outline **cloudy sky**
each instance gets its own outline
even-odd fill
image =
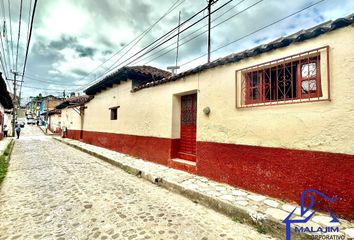
[[[181,11],[181,23],[207,6],[207,0],[58,0],[54,1],[38,0],[27,64],[22,91],[23,103],[31,96],[35,96],[40,93],[45,94],[61,95],[64,90],[68,93],[85,89],[90,83],[101,78],[106,74],[128,64],[133,65],[151,65],[164,69],[168,66],[175,65],[176,57],[176,37],[147,54],[141,56],[144,51],[136,55],[142,49],[161,37],[166,36],[160,41],[167,40],[175,34],[165,35],[178,24],[178,15]],[[212,16],[212,60],[234,52],[240,51],[313,26],[326,21],[349,15],[354,12],[354,0],[299,0],[295,1],[273,0],[234,0],[226,4],[230,0],[219,0],[213,5],[212,10],[217,10]],[[1,27],[2,37],[1,55],[2,61],[1,70],[8,77],[13,78],[11,70],[22,71],[28,34],[29,15],[35,0],[23,0],[20,37],[18,51],[18,59],[16,64],[17,43],[19,24],[20,0],[1,0],[1,11],[3,19]],[[181,27],[180,44],[178,64],[183,71],[206,62],[207,44],[207,17],[188,29],[188,26],[208,15],[205,10]],[[315,5],[297,14],[247,37],[241,37],[307,7],[315,3]],[[232,44],[227,44],[241,38]],[[11,82],[8,87],[12,88]]]

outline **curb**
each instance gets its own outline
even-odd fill
[[[49,134],[45,132],[41,127],[37,125],[38,128],[46,135],[47,135]]]
[[[8,156],[6,156],[5,160],[8,161],[10,161],[13,150],[15,143],[14,139],[11,139],[9,143],[7,145],[5,149],[5,150],[12,144],[13,144],[12,148]]]
[[[39,126],[37,126],[45,135],[50,136],[55,135],[57,134],[53,133],[48,129],[47,133],[43,128],[42,128]]]
[[[254,227],[260,232],[260,228],[273,237],[281,239],[285,239],[285,235],[286,229],[283,223],[268,215],[265,219],[262,219],[257,216],[258,212],[254,210],[254,214],[251,214],[249,208],[235,205],[185,187],[178,183],[147,173],[140,169],[119,162],[100,154],[65,141],[58,138],[52,138],[69,146],[79,150],[104,161],[123,170],[128,173],[144,179],[150,182],[187,198],[196,203],[200,204],[216,211],[229,217],[238,222],[247,224]],[[314,236],[307,233],[295,234],[291,234],[293,240],[302,240],[313,239]],[[292,229],[292,233],[294,233],[294,229]]]

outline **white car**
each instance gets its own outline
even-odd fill
[[[36,122],[33,118],[29,118],[28,120],[27,118],[27,124],[30,125],[31,123],[33,126]]]

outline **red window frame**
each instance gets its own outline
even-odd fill
[[[259,74],[258,70],[254,72],[250,72],[246,73],[246,80],[247,84],[246,93],[246,99],[245,97],[246,104],[253,104],[260,103],[264,101],[264,86],[263,88],[264,83],[263,79],[263,75]],[[254,77],[256,77],[256,83],[259,85],[255,86],[254,83]],[[258,99],[253,98],[258,94],[259,98]]]
[[[317,57],[310,58],[300,61],[300,62],[297,67],[297,81],[298,87],[297,86],[298,93],[297,91],[298,98],[304,99],[305,98],[311,98],[320,97],[322,96],[321,81],[320,59],[319,56],[315,56]],[[315,74],[312,76],[308,74],[307,76],[303,76],[302,67],[305,65],[309,66],[307,70],[309,74],[310,72],[310,67],[311,63],[316,65]],[[310,90],[310,92],[306,93],[303,93],[303,82],[308,82],[308,90]],[[311,90],[310,84],[310,82],[312,82],[315,81],[315,85],[316,89],[315,90]]]
[[[326,101],[330,101],[330,80],[329,57],[329,46],[326,46],[314,49],[260,64],[238,70],[236,70],[236,91],[238,97],[236,99],[236,108],[252,107],[298,103],[303,102]],[[325,67],[327,76],[325,77],[326,83],[321,83],[321,64]],[[328,95],[323,96],[322,88],[322,84],[327,84]],[[241,84],[239,85],[237,80],[238,72],[241,72]],[[309,68],[307,72],[302,70],[302,66],[307,66]],[[311,64],[315,64],[315,72],[311,71]],[[237,90],[241,86],[241,92]],[[308,87],[304,85],[307,81]]]

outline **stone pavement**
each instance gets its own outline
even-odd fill
[[[54,138],[69,145],[102,159],[130,173],[146,179],[161,186],[185,196],[194,201],[210,207],[239,221],[263,228],[274,236],[285,239],[285,225],[281,222],[296,208],[295,213],[296,219],[303,219],[300,215],[300,207],[296,205],[287,203],[276,199],[250,192],[224,184],[209,180],[206,178],[198,176],[139,159],[120,153],[74,140],[56,136]],[[317,229],[318,227],[337,226],[329,221],[333,218],[328,215],[320,213],[316,213],[307,223],[298,225],[294,224],[292,227],[297,226],[304,227],[308,226]],[[336,235],[345,236],[349,239],[354,237],[354,224],[340,218],[340,232]],[[294,234],[292,234],[292,239],[313,239],[314,236]]]
[[[178,195],[125,172],[115,166],[54,140],[51,136],[44,136],[39,128],[26,126],[21,133],[20,139],[16,139],[8,173],[0,189],[0,240],[17,239],[29,240],[36,239],[50,240],[79,239],[160,239],[164,240],[177,239],[185,240],[190,239],[223,239],[227,240],[236,239],[274,239],[267,235],[258,233],[255,228],[233,221],[228,217]]]

